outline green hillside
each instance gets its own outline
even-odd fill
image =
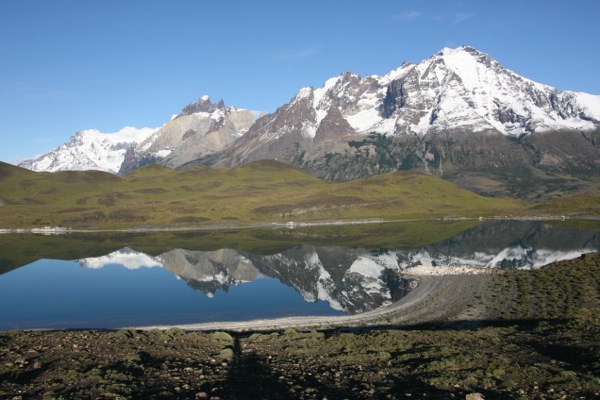
[[[222,169],[205,167],[183,170],[175,170],[150,164],[123,177],[97,171],[44,173],[33,172],[7,164],[0,164],[0,228],[55,226],[96,229],[139,227],[183,227],[241,225],[296,221],[317,221],[373,218],[391,219],[496,216],[515,215],[532,210],[526,203],[511,200],[482,197],[439,178],[414,172],[401,171],[343,183],[326,182],[285,164],[272,161],[259,161],[233,169]]]

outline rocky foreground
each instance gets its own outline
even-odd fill
[[[179,328],[145,330],[131,329],[115,331],[18,331],[0,332],[0,398],[13,399],[290,399],[402,399],[413,398],[466,399],[600,399],[600,254],[591,254],[572,261],[557,263],[537,271],[512,271],[500,274],[449,277],[428,299],[414,304],[412,319],[407,319],[405,307],[363,325],[292,328],[261,331],[192,331]]]

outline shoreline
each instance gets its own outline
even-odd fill
[[[272,331],[280,331],[288,329],[313,330],[356,329],[371,327],[381,327],[386,328],[433,322],[446,322],[484,319],[489,317],[483,304],[478,313],[468,313],[470,305],[486,291],[494,278],[504,273],[500,270],[466,265],[439,267],[417,266],[403,271],[403,275],[415,279],[418,283],[408,294],[392,304],[370,311],[351,315],[331,316],[298,316],[254,319],[243,321],[218,321],[182,324],[123,326],[111,328],[47,328],[11,329],[0,332],[23,331],[60,332],[88,330],[107,331],[133,330],[144,331],[159,330],[164,331],[175,328],[186,331],[209,332],[223,331],[245,333]]]
[[[121,329],[152,330],[165,330],[173,328],[177,328],[187,331],[228,331],[237,332],[272,331],[290,329],[313,329],[318,330],[348,328],[358,328],[371,326],[387,326],[428,322],[438,320],[467,319],[477,319],[485,316],[481,314],[470,316],[465,313],[466,305],[483,291],[492,277],[501,273],[495,270],[474,268],[471,272],[461,272],[452,268],[448,274],[405,274],[418,280],[418,285],[405,296],[391,305],[367,312],[353,315],[335,316],[307,316],[287,317],[268,319],[258,319],[247,321],[225,321],[185,324],[121,327]],[[471,295],[465,296],[455,296],[471,289]]]
[[[341,329],[355,329],[369,327],[389,327],[442,321],[483,319],[489,317],[484,311],[472,315],[467,313],[467,307],[489,289],[489,284],[494,277],[504,274],[502,270],[493,269],[469,265],[457,266],[415,266],[402,271],[403,275],[414,279],[417,283],[409,293],[392,304],[369,311],[352,315],[326,316],[311,315],[270,318],[261,318],[239,321],[217,321],[193,323],[142,325],[127,325],[108,328],[91,328],[87,327],[71,328],[19,328],[4,330],[0,332],[23,331],[38,331],[43,332],[93,330],[104,331],[137,330],[142,331],[180,329],[187,331],[212,332],[216,331],[243,332],[279,331],[287,329],[318,330]]]
[[[72,233],[100,233],[123,232],[143,233],[148,232],[178,232],[201,231],[214,231],[232,229],[267,229],[286,228],[290,229],[310,227],[357,225],[411,222],[422,221],[437,221],[441,222],[456,221],[552,221],[579,220],[600,220],[600,215],[568,216],[561,215],[559,216],[547,215],[545,216],[504,216],[482,217],[460,217],[412,218],[388,220],[380,218],[353,220],[307,221],[271,222],[259,223],[251,225],[219,225],[188,227],[138,227],[107,229],[86,229],[68,228],[56,226],[47,226],[39,228],[0,228],[0,234],[27,234],[60,235]]]

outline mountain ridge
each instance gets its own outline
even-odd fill
[[[68,142],[37,158],[23,161],[19,166],[38,172],[52,172],[70,170],[99,170],[121,175],[147,164],[160,162],[168,166],[176,166],[180,157],[188,158],[202,155],[207,152],[215,152],[244,134],[255,119],[253,111],[226,106],[222,99],[213,104],[208,96],[203,96],[196,101],[185,106],[179,114],[173,116],[170,121],[157,128],[144,128],[126,127],[114,133],[104,133],[94,129],[81,130],[70,138]]]
[[[247,134],[218,153],[208,155],[181,166],[208,165],[231,167],[262,158],[272,158],[289,163],[324,179],[342,181],[403,169],[415,170],[448,179],[480,194],[533,199],[559,197],[571,191],[597,190],[600,177],[600,96],[558,90],[522,77],[504,68],[489,56],[470,47],[460,47],[456,49],[446,49],[417,64],[407,63],[385,75],[361,77],[357,74],[347,73],[330,79],[320,88],[302,88],[289,103],[254,124]]]
[[[567,190],[583,191],[600,186],[600,97],[581,92],[561,91],[523,77],[505,68],[488,55],[468,46],[452,49],[447,48],[416,64],[408,62],[384,75],[361,76],[350,72],[328,79],[321,88],[304,87],[290,101],[273,112],[255,120],[252,112],[225,106],[222,100],[214,105],[206,95],[192,103],[140,145],[132,145],[127,149],[118,173],[123,174],[153,161],[174,168],[186,168],[197,165],[232,167],[263,159],[273,159],[293,165],[321,178],[335,181],[352,180],[390,171],[408,169],[442,177],[481,194],[533,199],[559,197]],[[534,190],[529,191],[527,181],[536,182]]]

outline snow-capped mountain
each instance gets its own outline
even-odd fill
[[[159,128],[140,128],[126,127],[116,133],[103,133],[93,129],[77,132],[67,143],[52,151],[32,160],[25,160],[19,166],[36,171],[85,170],[99,170],[117,174],[123,174],[151,162],[160,162],[165,165],[175,167],[194,158],[220,150],[245,133],[255,120],[254,112],[226,106],[222,100],[213,105],[208,96],[203,96],[199,100],[184,107],[181,113]]]
[[[77,135],[67,144],[35,161],[26,161],[21,166],[38,170],[81,169],[102,169],[123,174],[150,162],[178,168],[202,165],[231,167],[262,159],[273,159],[291,164],[322,178],[339,181],[355,179],[397,170],[415,170],[439,176],[479,193],[530,198],[564,192],[567,188],[572,193],[600,181],[600,96],[559,90],[527,79],[507,69],[488,55],[470,47],[465,46],[452,49],[447,48],[416,64],[407,62],[385,75],[361,76],[350,72],[330,79],[320,88],[307,87],[300,89],[290,102],[257,120],[251,111],[225,106],[222,101],[214,104],[205,96],[185,107],[179,115],[157,130],[144,130],[148,136],[127,142],[116,140],[102,146],[91,140],[83,140]]]
[[[339,131],[350,128],[348,132],[365,134],[376,132],[384,135],[411,134],[422,136],[429,133],[453,129],[467,129],[471,132],[494,131],[513,136],[560,129],[595,130],[600,124],[600,96],[557,90],[551,87],[528,80],[503,67],[489,56],[470,47],[461,47],[454,49],[446,48],[428,59],[416,64],[406,62],[399,68],[383,76],[362,77],[351,72],[327,80],[322,88],[315,89],[308,87],[301,89],[288,105],[284,107],[286,111],[296,111],[299,107],[305,110],[298,126],[288,123],[277,129],[262,130],[258,136],[259,141],[271,141],[299,129],[302,136],[315,139],[318,132],[325,134],[334,128],[325,124],[340,117],[342,124],[337,123]]]
[[[138,269],[144,267],[163,267],[186,282],[191,288],[211,297],[219,290],[226,292],[232,287],[266,277],[272,277],[293,288],[308,302],[325,301],[334,309],[352,314],[389,305],[406,295],[415,285],[414,278],[404,275],[413,273],[416,268],[422,274],[424,266],[431,273],[448,273],[446,267],[504,268],[535,269],[556,261],[572,259],[584,254],[600,250],[600,236],[598,232],[555,227],[530,221],[493,221],[479,225],[440,242],[413,249],[377,249],[373,250],[351,247],[300,245],[277,253],[264,255],[232,249],[209,251],[175,249],[153,257],[126,247],[102,257],[78,259],[77,263],[88,268],[100,268],[112,264],[120,264],[129,269]]]
[[[327,80],[322,88],[305,87],[287,104],[256,122],[245,135],[218,153],[206,156],[187,165],[235,166],[266,158],[287,162],[323,178],[334,180],[348,180],[401,169],[413,169],[455,180],[471,189],[480,189],[474,185],[483,176],[498,181],[500,193],[507,182],[493,170],[501,167],[503,175],[511,175],[514,168],[520,174],[540,177],[546,174],[581,173],[577,178],[585,179],[591,171],[600,175],[600,96],[558,90],[522,77],[503,67],[489,56],[470,47],[460,47],[455,49],[446,49],[417,64],[407,63],[383,76],[360,76],[349,72]]]
[[[119,173],[124,174],[149,162],[157,162],[163,165],[174,168],[193,159],[219,151],[246,133],[255,120],[255,115],[252,111],[233,107],[226,107],[222,99],[214,105],[208,96],[203,96],[199,100],[184,107],[183,111],[162,127],[150,138],[137,147],[133,147],[125,158]]]
[[[121,265],[126,268],[132,270],[143,268],[162,267],[160,259],[148,255],[134,250],[130,248],[126,247],[124,248],[103,256],[97,257],[90,257],[76,260],[77,263],[83,267],[93,269],[98,269],[103,268],[109,265]]]
[[[213,251],[195,251],[180,249],[175,249],[158,256],[166,268],[181,279],[185,280],[190,287],[201,292],[208,297],[213,297],[217,290],[227,291],[229,287],[252,281],[260,277],[259,271],[245,256],[236,250],[224,249]]]
[[[454,49],[447,48],[418,64],[405,63],[399,68],[383,76],[369,76],[363,78],[356,74],[349,73],[327,80],[323,87],[316,89],[308,87],[301,89],[286,108],[305,108],[302,124],[296,127],[289,123],[281,129],[262,131],[259,137],[259,141],[269,141],[278,138],[299,128],[302,135],[314,139],[319,131],[324,134],[333,129],[323,125],[338,118],[338,112],[344,122],[340,129],[351,128],[350,132],[365,134],[376,132],[384,135],[411,134],[422,136],[428,133],[444,131],[450,129],[467,129],[471,132],[496,131],[506,135],[519,136],[536,132],[565,129],[590,130],[598,128],[600,121],[600,96],[558,90],[526,79],[503,67],[489,56],[470,47],[461,47]]]
[[[149,139],[157,132],[159,128],[142,128],[126,127],[115,133],[103,133],[94,129],[83,130],[78,132],[66,143],[48,153],[34,159],[23,161],[19,166],[35,171],[41,171],[52,172],[64,170],[99,170],[117,174],[120,169],[128,149],[134,146],[138,146]]]
[[[373,109],[366,112],[371,114],[373,125],[353,125],[362,131],[376,131],[395,134],[410,133],[422,136],[426,133],[451,129],[466,129],[472,132],[495,130],[505,135],[519,136],[539,132],[564,129],[593,130],[600,124],[600,96],[558,90],[526,79],[503,67],[489,56],[469,47],[461,47],[454,49],[446,49],[419,64],[406,64],[378,80],[386,89],[379,115],[373,115]],[[381,90],[376,95],[380,101],[383,94]],[[355,114],[351,118],[364,121]]]

